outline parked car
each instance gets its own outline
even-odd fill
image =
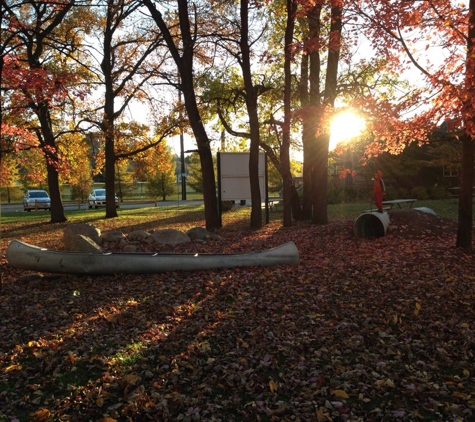
[[[28,190],[25,195],[23,201],[24,211],[31,211],[32,209],[36,210],[43,209],[50,210],[51,205],[51,201],[48,193],[44,190]]]
[[[93,207],[97,208],[100,207],[106,206],[106,190],[104,189],[94,189],[88,198],[88,206],[90,210]],[[119,206],[119,201],[117,195],[115,195],[115,199],[116,207],[117,209]]]

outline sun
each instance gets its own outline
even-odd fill
[[[338,143],[345,141],[347,142],[359,136],[365,128],[365,120],[359,115],[357,113],[347,109],[346,111],[336,114],[333,118],[330,128],[330,144],[329,149],[330,151],[334,150]]]

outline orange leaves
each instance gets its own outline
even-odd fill
[[[112,307],[108,310],[100,310],[98,314],[100,318],[104,318],[107,322],[111,324],[124,325],[130,322],[134,318],[134,314],[128,311],[124,312],[120,312],[114,307]]]
[[[96,404],[98,407],[102,407],[104,404],[104,396],[98,396],[96,400]]]
[[[140,380],[140,376],[139,376],[136,374],[129,374],[124,376],[124,380],[129,384],[135,384]]]
[[[13,364],[11,365],[10,365],[4,369],[4,372],[7,373],[18,370],[22,369],[22,366],[19,364]]]
[[[329,422],[333,422],[333,420],[328,414],[328,409],[322,408],[318,409],[317,408],[315,414],[316,412],[317,421],[320,422],[325,422],[325,421]]]
[[[345,169],[343,169],[339,170],[339,178],[342,179],[346,178],[347,176],[356,177],[357,174],[356,171],[353,171],[347,168]]]
[[[343,390],[333,390],[332,393],[335,397],[339,398],[348,399],[349,397],[347,393]]]
[[[409,78],[411,83],[411,87],[405,87],[400,83],[403,95],[394,92],[381,102],[387,105],[380,108],[380,112],[374,115],[375,126],[374,130],[376,138],[384,140],[386,145],[379,147],[399,152],[402,144],[410,143],[411,140],[428,141],[428,136],[437,124],[446,118],[454,116],[459,120],[458,129],[464,127],[471,131],[468,124],[473,120],[473,101],[468,99],[473,71],[470,67],[470,61],[466,59],[466,52],[470,45],[467,41],[467,17],[470,13],[468,2],[429,2],[421,1],[396,3],[392,2],[378,2],[373,4],[372,10],[362,10],[368,20],[365,26],[373,38],[373,48],[385,59],[384,64],[385,70]],[[459,105],[454,108],[456,101]],[[374,149],[378,148],[375,142]],[[411,117],[406,119],[408,113]]]
[[[405,23],[409,26],[416,26],[420,23],[422,18],[421,13],[419,10],[415,9],[405,15],[405,17],[406,18]]]
[[[389,379],[382,379],[375,382],[375,386],[376,386],[379,388],[395,388],[395,385],[393,380],[388,378]]]
[[[471,396],[471,395],[467,393],[456,391],[452,393],[452,395],[454,398],[458,398],[463,400],[467,400],[472,397]]]
[[[119,322],[119,316],[116,314],[106,314],[102,316],[106,319],[107,322],[114,324],[118,324]]]
[[[30,414],[31,420],[35,422],[40,422],[47,421],[49,418],[51,414],[51,412],[47,409],[40,409],[36,411],[31,413]]]

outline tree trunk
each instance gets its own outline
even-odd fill
[[[472,250],[473,213],[473,196],[475,147],[473,134],[465,133],[462,137],[462,152],[460,172],[460,189],[458,213],[458,228],[457,233],[456,246],[468,251]],[[465,127],[473,127],[473,117],[474,107],[472,99],[475,92],[474,80],[475,76],[475,0],[470,0],[469,7],[469,17],[467,39],[467,56],[465,72],[465,81],[468,92],[467,95],[468,100],[464,105],[466,116]]]
[[[105,139],[105,178],[106,200],[106,218],[114,218],[118,217],[118,215],[115,200],[115,164],[116,160],[114,144],[114,136],[109,129],[108,131],[107,129]]]
[[[314,196],[313,186],[315,182],[314,177],[314,169],[316,162],[318,152],[317,143],[318,140],[316,136],[318,124],[315,122],[319,121],[319,113],[315,112],[309,116],[305,116],[304,118],[302,134],[303,148],[303,193],[302,214],[302,218],[306,220],[310,220],[313,218]]]
[[[61,196],[60,190],[59,175],[56,169],[52,164],[47,162],[46,165],[47,166],[48,184],[49,193],[51,201],[51,223],[58,223],[67,221],[64,211]]]
[[[313,180],[314,184],[312,190],[314,196],[313,203],[313,215],[312,222],[319,224],[324,224],[328,223],[327,208],[328,174],[328,153],[330,133],[323,133],[317,138],[316,156],[313,169]],[[328,56],[325,85],[325,91],[323,103],[323,108],[334,107],[336,96],[337,79],[339,60],[341,41],[342,19],[342,3],[338,0],[332,0],[331,17],[331,23],[330,27]]]
[[[462,136],[462,155],[460,181],[460,192],[458,208],[458,228],[457,233],[456,246],[462,248],[467,251],[470,251],[472,247],[473,215],[473,205],[472,201],[474,178],[474,164],[475,144],[473,139],[467,135]]]
[[[251,141],[249,160],[249,172],[251,195],[251,215],[250,228],[257,229],[262,227],[262,218],[261,195],[259,183],[259,174],[258,170],[259,158],[259,144]],[[258,124],[258,121],[255,123]],[[257,109],[256,112],[257,115]]]
[[[216,193],[216,183],[210,142],[205,129],[203,125],[197,104],[193,86],[192,73],[192,67],[188,69],[185,65],[181,75],[185,106],[189,119],[190,124],[197,143],[200,160],[203,183],[203,195],[205,211],[205,221],[207,229],[215,229],[220,227],[220,221],[218,211],[218,205]]]
[[[203,192],[205,211],[206,229],[214,229],[220,227],[220,221],[218,211],[218,204],[216,194],[216,186],[210,142],[202,122],[197,104],[193,81],[193,60],[195,40],[191,33],[187,0],[178,0],[178,14],[183,46],[182,56],[175,43],[175,38],[171,34],[161,14],[151,0],[143,0],[144,4],[150,12],[152,17],[163,35],[169,50],[174,60],[178,70],[181,82],[180,86],[184,97],[184,102],[188,117],[198,148],[199,155],[203,180]]]
[[[212,230],[221,226],[218,211],[218,205],[216,193],[216,182],[213,163],[212,153],[208,143],[207,145],[202,139],[201,143],[197,141],[200,160],[203,183],[203,196],[205,208],[205,220],[206,228]],[[202,132],[202,138],[208,139],[204,128],[194,128],[193,131],[197,138],[197,133]]]
[[[312,211],[313,207],[312,202],[312,171],[311,173],[313,152],[312,143],[315,143],[315,130],[314,126],[308,123],[307,119],[304,119],[302,126],[303,161],[303,173],[302,171],[303,181],[302,216],[302,219],[309,220],[312,218]]]
[[[291,188],[291,206],[293,218],[296,220],[302,220],[303,218],[301,201],[296,187],[294,183],[292,183]]]
[[[313,209],[312,222],[318,224],[327,224],[328,220],[327,209],[328,170],[328,158],[329,134],[324,133],[320,135],[316,140],[315,154],[313,158],[312,173],[312,185]]]
[[[287,0],[286,6],[287,12],[287,19],[285,32],[284,45],[284,122],[280,155],[283,172],[283,225],[287,227],[292,225],[292,203],[300,216],[300,203],[298,203],[298,211],[296,208],[297,203],[292,201],[293,193],[292,189],[293,183],[290,166],[290,132],[292,120],[291,109],[291,101],[292,79],[291,67],[292,57],[292,46],[295,20],[296,4],[294,0]]]
[[[104,55],[101,67],[104,77],[104,86],[105,90],[104,97],[105,101],[104,108],[104,117],[101,123],[101,129],[104,135],[105,147],[105,179],[106,201],[106,218],[114,218],[118,217],[117,210],[115,203],[115,165],[116,161],[115,146],[115,133],[114,97],[113,66],[111,62],[113,60],[112,53],[113,22],[114,18],[113,5],[108,2],[107,15],[107,20],[104,33]]]
[[[276,168],[283,180],[293,180],[290,171],[290,167],[288,170],[288,176],[284,173],[283,167],[279,158],[275,154],[274,150],[270,146],[263,142],[261,142],[260,146],[267,154],[267,158],[271,161],[272,165]],[[301,204],[300,199],[298,195],[297,189],[293,183],[291,183],[291,207],[293,218],[297,220],[302,220]]]
[[[318,45],[320,44],[321,30],[320,18],[321,19],[322,4],[319,2],[307,14],[305,23],[308,27],[308,35],[306,40],[304,40],[304,46],[306,54],[303,55],[301,65],[300,99],[301,105],[307,110],[304,114],[302,126],[303,160],[303,189],[302,218],[309,220],[312,219],[313,206],[312,169],[313,168],[317,142],[316,135],[318,127],[321,106],[320,79],[321,68],[320,55]]]
[[[249,170],[251,197],[251,218],[250,227],[256,229],[262,227],[262,218],[261,195],[259,184],[259,175],[258,171],[260,135],[259,126],[259,121],[257,109],[257,92],[253,84],[251,71],[250,54],[248,39],[249,24],[248,19],[248,9],[249,5],[247,0],[241,0],[241,37],[240,44],[242,57],[241,66],[245,86],[247,111],[249,116],[250,136],[250,147]]]
[[[51,201],[51,223],[58,223],[67,221],[64,211],[60,192],[59,175],[57,169],[58,161],[57,148],[51,126],[51,120],[48,107],[46,104],[40,104],[37,109],[37,115],[40,123],[42,138],[42,150],[45,155],[48,181],[48,188]]]

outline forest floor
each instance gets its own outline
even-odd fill
[[[301,254],[298,265],[213,270],[146,275],[81,276],[40,274],[14,269],[5,260],[5,248],[11,237],[49,248],[61,249],[62,225],[34,224],[27,228],[13,224],[1,225],[2,281],[0,295],[0,421],[367,421],[475,421],[475,257],[455,248],[456,222],[413,210],[390,211],[390,225],[387,236],[375,239],[357,239],[353,234],[353,221],[337,221],[321,227],[302,222],[286,228],[275,221],[254,232],[237,222],[217,231],[220,239],[171,248],[170,252],[250,252],[293,241]],[[109,221],[96,222],[101,231],[120,229],[126,233],[132,228]],[[152,230],[152,221],[132,227]]]

